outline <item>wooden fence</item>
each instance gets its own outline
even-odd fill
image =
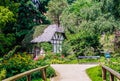
[[[3,81],[15,81],[25,76],[27,77],[27,81],[31,81],[31,75],[33,72],[40,71],[42,72],[42,77],[44,81],[47,81],[46,74],[46,68],[49,66],[47,65],[42,67],[41,67],[27,71],[23,73],[18,74],[9,78],[2,80]]]
[[[115,78],[116,77],[119,81],[120,79],[120,73],[119,73],[108,67],[103,65],[101,65],[102,67],[102,75],[103,81],[106,81],[107,77],[105,76],[107,76],[107,72],[111,73],[110,74],[110,81],[115,81],[114,77]]]

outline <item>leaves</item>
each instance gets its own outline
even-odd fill
[[[0,29],[4,27],[6,24],[7,23],[11,21],[12,21],[16,20],[13,18],[14,15],[9,9],[2,6],[0,6]]]
[[[47,14],[47,15],[49,19],[50,19],[52,23],[54,23],[59,24],[57,23],[61,24],[59,23],[60,21],[60,17],[62,13],[62,12],[68,5],[66,0],[56,0],[58,1],[54,0],[51,0],[48,4],[49,11],[48,9]]]
[[[12,48],[9,47],[13,47],[12,46],[15,42],[14,43],[15,39],[13,34],[9,34],[5,35],[4,34],[0,34],[0,56],[2,56],[6,53]]]

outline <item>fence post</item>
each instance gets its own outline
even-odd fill
[[[106,68],[105,70],[102,66],[102,75],[103,81],[106,81]]]
[[[31,75],[29,75],[31,74],[27,75],[27,81],[31,81]]]
[[[111,72],[110,75],[110,81],[114,81],[114,76]]]
[[[44,81],[47,81],[46,74],[46,68],[45,68],[41,70],[42,74],[42,77]]]

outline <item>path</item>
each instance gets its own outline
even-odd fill
[[[58,73],[57,72],[58,76],[56,77],[51,79],[51,81],[91,81],[85,72],[86,69],[92,67],[96,66],[98,64],[53,64],[55,65],[51,65]]]

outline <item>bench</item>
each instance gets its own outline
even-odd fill
[[[79,59],[100,59],[100,56],[78,56],[77,58],[78,60],[78,64],[79,62],[80,64]]]

